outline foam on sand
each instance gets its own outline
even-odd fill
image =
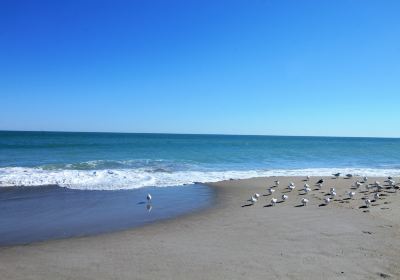
[[[130,189],[153,186],[158,187],[173,186],[177,186],[199,182],[203,183],[208,182],[214,182],[232,179],[244,179],[256,177],[281,176],[330,176],[333,171],[345,174],[349,173],[361,176],[400,176],[400,169],[380,169],[350,168],[346,169],[340,168],[300,169],[295,169],[287,170],[283,169],[269,170],[237,170],[215,171],[176,171],[174,172],[161,170],[155,171],[141,168],[129,169],[75,170],[67,169],[57,169],[51,170],[40,168],[6,167],[0,169],[0,187],[21,186],[59,185],[59,186],[73,189],[96,190],[107,190]]]

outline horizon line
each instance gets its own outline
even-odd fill
[[[316,137],[333,138],[368,138],[391,139],[400,139],[400,137],[380,136],[338,136],[316,135],[290,135],[268,134],[237,134],[231,133],[233,134],[227,133],[192,133],[170,132],[128,132],[106,131],[74,131],[52,130],[11,130],[5,129],[7,130],[0,129],[0,132],[32,132],[55,133],[92,133],[123,134],[156,134],[169,135],[167,134],[174,135],[188,135],[221,136],[245,136],[268,137],[311,137],[318,138]]]

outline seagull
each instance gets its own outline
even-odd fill
[[[275,191],[275,189],[271,188],[268,189],[270,195],[272,195]]]
[[[305,193],[309,193],[311,190],[311,188],[307,187],[305,187],[304,190]]]
[[[305,198],[304,197],[301,201],[303,205],[303,206],[307,206],[307,204],[309,201],[309,200]]]
[[[349,192],[348,194],[350,199],[353,199],[355,195],[355,192]]]
[[[339,177],[341,173],[336,173],[331,175],[335,176],[337,179]]]
[[[252,195],[250,199],[253,205],[254,204],[256,203],[258,199],[253,196]]]
[[[276,198],[272,198],[271,201],[271,205],[274,206],[276,205],[277,201],[277,199]]]
[[[351,174],[346,174],[347,179],[348,178],[352,178],[354,176]]]
[[[330,193],[331,195],[334,191],[335,193],[335,188],[331,187],[333,188],[330,188]]]
[[[290,181],[289,186],[294,186],[295,185],[292,181],[291,183]]]
[[[150,203],[151,203],[152,198],[151,194],[148,193],[146,198],[149,204]]]
[[[331,195],[331,196],[333,200],[336,196],[338,194],[334,191],[330,193],[332,194]]]
[[[324,200],[325,204],[328,205],[330,203],[331,199],[329,197],[325,197]]]
[[[388,176],[388,180],[392,180],[394,178],[392,176]]]
[[[260,194],[256,193],[253,195],[257,200],[260,196]]]
[[[291,192],[292,191],[295,189],[295,186],[293,185],[289,185],[288,188]]]
[[[363,180],[365,184],[368,180],[368,177],[366,176],[364,176]]]
[[[306,183],[305,185],[304,183],[304,188],[309,188],[310,186]]]
[[[317,184],[321,184],[324,183],[324,179],[320,179],[317,183]]]
[[[309,181],[310,180],[310,176],[307,176],[306,179],[306,181]]]
[[[369,208],[371,203],[371,200],[367,198],[368,199],[364,199],[366,200],[364,201],[367,208]]]
[[[280,184],[279,180],[275,180],[277,181],[273,181],[275,182],[275,186],[278,186]]]
[[[379,186],[380,184],[380,182],[379,181],[375,181],[375,186]]]
[[[282,198],[282,201],[284,201],[288,199],[288,196],[284,194],[283,194],[281,198]]]
[[[357,180],[354,184],[355,187],[359,188],[362,184],[358,181]]]
[[[374,200],[377,201],[378,200],[380,196],[379,193],[375,193],[374,196]]]
[[[389,180],[388,181],[390,187],[391,185],[391,187],[395,185],[395,181],[391,179]]]

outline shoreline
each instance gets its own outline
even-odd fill
[[[268,278],[289,279],[338,279],[359,279],[400,278],[400,267],[397,261],[400,257],[400,196],[396,194],[383,195],[377,204],[368,209],[358,208],[363,205],[360,197],[347,203],[343,194],[356,179],[333,179],[326,177],[325,193],[332,185],[337,189],[339,201],[335,201],[324,207],[319,206],[324,195],[317,190],[308,194],[310,202],[307,207],[297,207],[302,196],[298,189],[302,189],[304,177],[279,177],[281,183],[277,190],[277,195],[284,191],[289,181],[294,181],[298,188],[289,195],[288,201],[268,208],[270,196],[261,196],[260,201],[250,207],[242,207],[254,192],[259,192],[263,195],[277,177],[262,177],[242,180],[232,180],[206,184],[215,190],[215,204],[198,212],[186,214],[170,220],[165,220],[133,229],[100,235],[47,241],[22,246],[0,247],[0,273],[8,279],[65,279],[76,278],[95,279],[187,279],[187,274],[193,279],[240,279],[247,277],[254,279]],[[311,177],[313,183],[319,177]],[[372,183],[376,178],[369,178]],[[383,178],[377,178],[383,183]]]

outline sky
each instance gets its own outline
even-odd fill
[[[400,1],[339,0],[247,1],[173,1],[150,1],[146,0],[128,1],[73,0],[63,1],[34,1],[2,0],[0,4],[0,130],[85,131],[289,135],[363,136],[400,137]]]

